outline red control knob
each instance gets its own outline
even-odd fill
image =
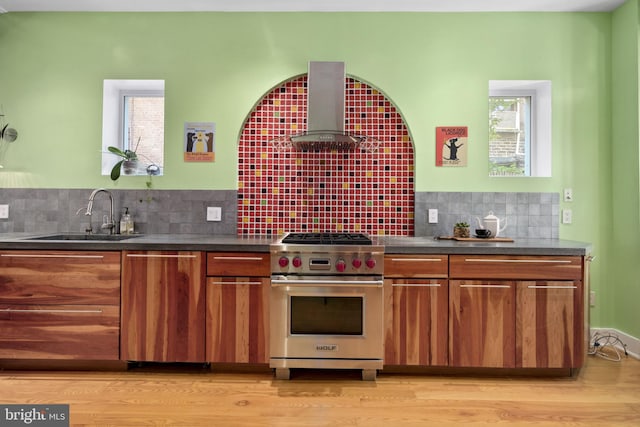
[[[299,268],[302,264],[302,260],[299,256],[295,256],[292,262],[292,263],[294,267]]]
[[[357,258],[354,258],[352,261],[352,266],[357,269],[361,267],[362,266],[362,262],[361,259]]]
[[[338,272],[344,272],[346,269],[346,264],[344,260],[341,259],[336,262],[336,268]]]
[[[283,268],[287,266],[289,262],[289,260],[287,257],[283,256],[281,257],[280,257],[278,261],[279,265],[279,266]]]
[[[376,266],[376,262],[374,258],[368,258],[365,263],[366,263],[366,266],[371,269],[375,267]]]

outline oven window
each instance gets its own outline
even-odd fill
[[[326,297],[304,296],[291,296],[291,334],[345,335],[363,335],[363,297]]]

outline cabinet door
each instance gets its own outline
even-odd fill
[[[149,251],[123,251],[121,359],[135,361],[180,362],[205,362],[205,296],[204,279],[205,267],[204,258],[201,252]]]
[[[511,368],[515,366],[515,283],[510,281],[494,281],[450,280],[449,307],[450,320],[449,349],[450,366],[463,367],[504,367]]]
[[[270,279],[257,277],[208,277],[207,281],[206,328],[207,332],[206,357],[208,362],[223,363],[268,363],[269,357],[268,345],[269,341],[269,301]]]
[[[582,338],[583,316],[583,301],[582,282],[552,281],[527,281],[517,283],[517,308],[516,366],[526,368],[571,368],[583,366],[585,352],[584,343]]]
[[[384,363],[388,365],[407,365],[446,366],[448,362],[447,338],[448,330],[448,289],[447,280],[411,279],[386,279],[385,284],[385,350]]]

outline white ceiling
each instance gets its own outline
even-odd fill
[[[297,11],[329,12],[334,11],[355,11],[447,12],[547,11],[556,12],[589,11],[587,12],[612,11],[627,0],[0,0],[0,13],[12,12],[49,11],[200,11],[256,11],[260,12]]]

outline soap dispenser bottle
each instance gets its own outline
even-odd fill
[[[121,218],[120,223],[120,233],[123,234],[133,234],[134,230],[134,226],[132,218],[130,214],[129,215],[128,207],[124,207],[124,212]]]

